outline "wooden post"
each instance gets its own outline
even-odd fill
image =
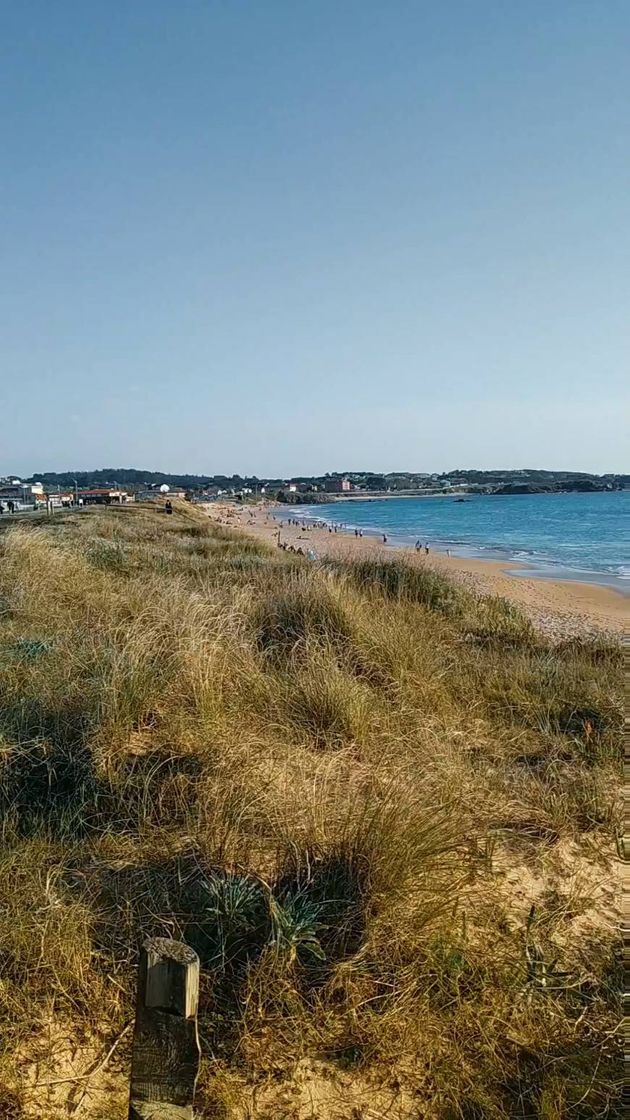
[[[140,959],[131,1074],[129,1120],[193,1120],[194,1093],[198,1074],[200,1053],[197,1031],[197,1016],[199,977],[199,959],[196,953],[184,943],[154,936],[144,943]]]

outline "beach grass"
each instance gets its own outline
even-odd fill
[[[509,603],[459,588],[438,572],[415,570],[400,559],[310,562],[218,525],[182,502],[170,518],[153,505],[83,511],[6,529],[0,535],[0,1115],[15,1120],[124,1117],[138,946],[147,933],[184,938],[198,950],[202,964],[198,1116],[238,1120],[250,1117],[395,1118],[590,1120],[620,1113],[619,967],[612,880],[622,722],[622,660],[619,645],[607,636],[552,643]]]

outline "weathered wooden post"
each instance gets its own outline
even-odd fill
[[[193,1120],[194,1093],[198,1074],[200,1053],[197,1031],[197,1017],[199,978],[199,959],[196,953],[184,943],[154,936],[144,943],[140,960],[131,1072],[129,1120]]]

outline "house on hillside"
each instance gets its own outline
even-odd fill
[[[292,480],[292,481],[286,483],[283,489],[293,493],[310,493],[318,489],[309,482]]]
[[[352,485],[349,479],[345,478],[336,478],[334,479],[327,479],[325,482],[325,491],[331,493],[338,493],[347,492],[352,489]]]

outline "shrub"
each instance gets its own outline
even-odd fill
[[[467,596],[445,576],[431,569],[422,569],[398,559],[379,560],[367,558],[342,565],[338,562],[330,562],[329,566],[335,571],[344,571],[360,589],[376,589],[392,599],[422,604],[431,609],[449,616],[457,616],[463,611]]]
[[[339,650],[347,648],[352,639],[352,626],[343,607],[324,583],[299,573],[289,578],[283,587],[268,594],[257,606],[254,616],[256,642],[259,649],[273,657],[288,658],[300,652],[304,653],[309,646],[318,645]]]

